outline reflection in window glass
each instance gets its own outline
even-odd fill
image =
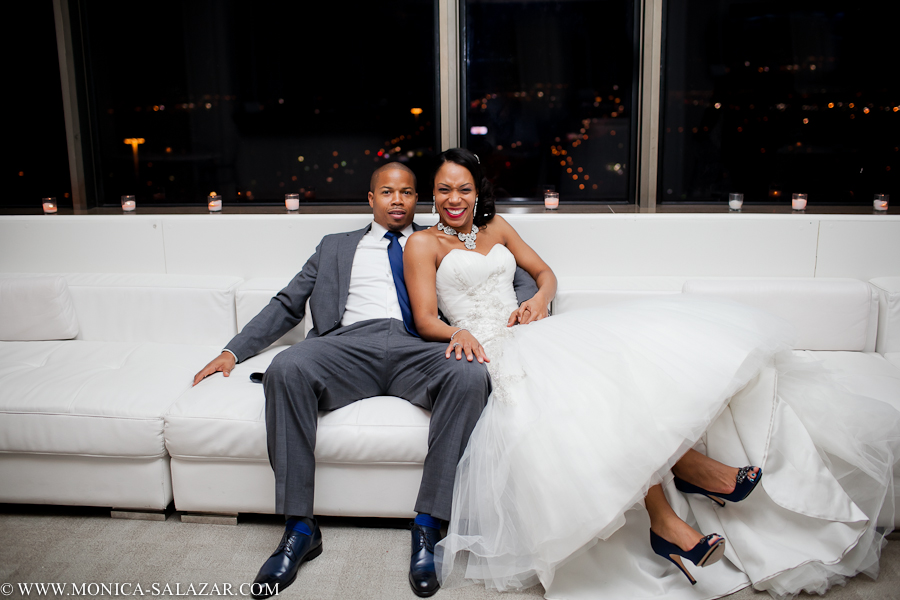
[[[897,193],[897,173],[900,151],[900,83],[895,38],[896,23],[885,16],[883,3],[852,0],[793,2],[715,0],[671,0],[667,4],[664,53],[664,103],[662,119],[659,201],[725,201],[729,192],[743,192],[748,202],[788,203],[792,192],[808,193],[810,203],[871,205],[874,193]]]
[[[5,145],[12,150],[12,158],[8,161],[4,179],[4,192],[0,197],[0,208],[27,207],[40,210],[42,197],[56,197],[60,207],[72,207],[70,176],[53,7],[51,2],[8,3],[4,8],[6,21],[16,26],[9,27],[6,36],[12,56],[6,63],[7,73],[6,89],[7,101],[12,109],[4,123]]]
[[[467,147],[486,159],[488,172],[500,197],[537,198],[550,186],[560,192],[561,201],[633,201],[634,65],[634,3],[629,1],[591,0],[563,2],[470,0],[465,3],[464,139]]]
[[[374,3],[271,2],[258,0],[196,1],[159,0],[152,3],[89,0],[85,2],[85,36],[95,130],[94,145],[99,204],[117,204],[121,194],[136,194],[139,204],[199,204],[213,190],[227,203],[283,202],[284,193],[299,193],[305,201],[365,201],[372,170],[385,161],[400,159],[424,176],[437,145],[434,3],[430,0],[396,0]]]

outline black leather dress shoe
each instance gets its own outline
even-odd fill
[[[292,530],[286,530],[277,549],[263,565],[253,583],[251,590],[252,597],[257,600],[270,597],[279,593],[293,583],[303,562],[310,561],[322,554],[323,547],[321,531],[314,519],[314,529],[311,536]]]
[[[440,539],[440,531],[435,528],[420,525],[413,523],[411,528],[412,538],[412,553],[410,562],[409,581],[413,591],[418,597],[429,597],[435,594],[440,586],[437,579],[434,561],[434,546]]]

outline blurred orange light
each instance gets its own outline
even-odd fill
[[[412,114],[416,116],[420,115],[423,113],[423,109],[419,108],[413,108],[410,110],[411,114]]]

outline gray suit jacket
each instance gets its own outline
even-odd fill
[[[327,335],[339,328],[349,293],[351,271],[356,249],[361,239],[371,229],[369,225],[357,231],[326,235],[301,270],[284,289],[274,296],[267,306],[244,327],[225,347],[232,351],[240,362],[255,355],[293,328],[304,318],[308,299],[312,316],[313,326],[306,339]],[[533,279],[522,268],[517,268],[514,284],[517,298],[520,303],[532,297],[538,289]],[[413,227],[417,231],[424,229],[414,223]]]

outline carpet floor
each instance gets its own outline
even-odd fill
[[[262,563],[275,548],[281,536],[284,522],[275,516],[242,515],[238,526],[181,523],[177,512],[163,522],[111,519],[107,510],[64,507],[0,505],[0,595],[9,598],[87,596],[138,595],[138,584],[146,597],[173,598],[191,595],[242,595],[240,585],[252,581]],[[278,597],[310,600],[415,599],[407,582],[410,538],[405,520],[324,518],[320,521],[324,538],[324,554],[302,567],[296,582]],[[846,586],[832,589],[825,597],[829,600],[894,600],[900,597],[900,538],[895,533],[883,552],[880,576],[875,581],[863,575],[850,580]],[[543,590],[540,585],[519,593],[493,593],[479,586],[440,591],[435,600],[509,600],[541,598]],[[730,596],[729,600],[767,600],[770,596],[747,589]],[[43,592],[36,584],[60,584]]]

